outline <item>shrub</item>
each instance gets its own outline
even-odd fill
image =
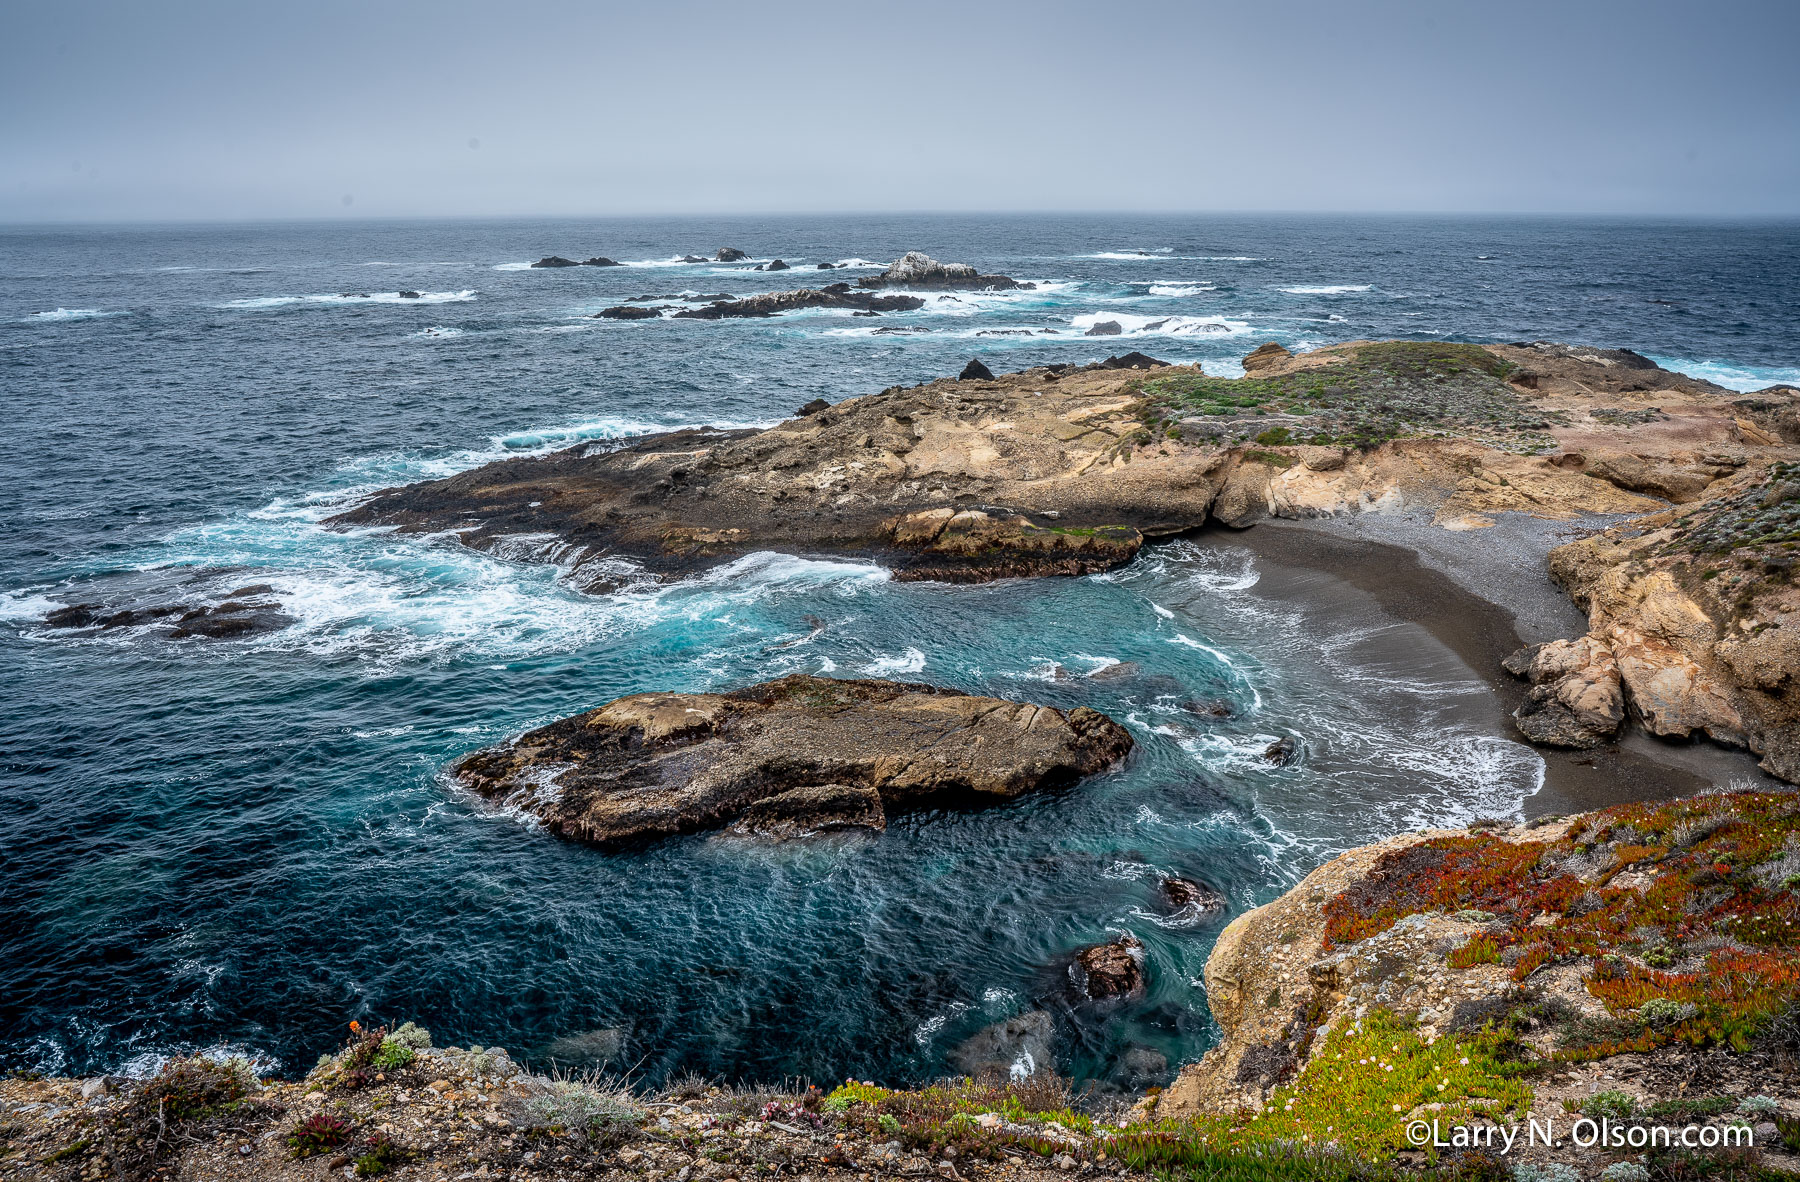
[[[594,1073],[579,1076],[563,1075],[537,1082],[536,1091],[512,1104],[512,1122],[529,1133],[579,1136],[595,1149],[611,1149],[633,1138],[643,1114],[625,1088]]]
[[[1751,1115],[1763,1115],[1770,1114],[1780,1111],[1780,1103],[1772,1097],[1764,1095],[1758,1095],[1744,1099],[1739,1106],[1739,1111]]]
[[[1608,1166],[1599,1175],[1604,1182],[1648,1182],[1651,1176],[1647,1167],[1635,1161],[1621,1161]]]
[[[338,1147],[348,1140],[351,1131],[348,1123],[339,1117],[325,1113],[317,1113],[298,1123],[286,1138],[295,1158],[303,1158],[316,1155]]]
[[[1589,1096],[1581,1105],[1582,1114],[1597,1120],[1603,1118],[1619,1121],[1629,1119],[1637,1112],[1638,1106],[1634,1097],[1622,1091],[1614,1090],[1604,1090]]]
[[[1278,446],[1286,444],[1290,441],[1291,435],[1290,429],[1282,425],[1262,431],[1254,437],[1256,443],[1266,446]]]
[[[126,1178],[148,1173],[179,1137],[180,1126],[234,1109],[244,1102],[256,1080],[247,1061],[235,1058],[222,1062],[197,1056],[168,1060],[154,1077],[135,1086],[128,1092],[124,1103],[107,1118],[106,1137],[117,1172]]]

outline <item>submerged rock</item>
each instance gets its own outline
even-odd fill
[[[475,792],[537,816],[552,833],[575,840],[606,844],[727,826],[784,837],[851,825],[881,829],[887,808],[927,803],[988,804],[1097,772],[1120,760],[1133,747],[1129,734],[1104,715],[1084,707],[1068,711],[971,695],[926,685],[794,675],[724,694],[649,693],[630,696],[520,736],[508,745],[476,753],[457,765],[455,775]]]
[[[1122,334],[1123,329],[1119,321],[1099,321],[1088,329],[1084,335],[1089,336],[1113,336]]]
[[[950,1052],[950,1064],[959,1072],[972,1077],[997,1076],[1022,1081],[1039,1072],[1052,1073],[1057,1069],[1053,1053],[1054,1025],[1050,1013],[1040,1010],[1034,1010],[985,1027]]]
[[[985,275],[968,263],[943,263],[921,252],[911,250],[886,268],[881,275],[859,279],[859,285],[866,288],[901,287],[916,287],[963,290],[1034,290],[1036,285],[1001,275]]]
[[[1299,749],[1297,741],[1292,736],[1284,736],[1269,745],[1263,753],[1263,758],[1268,762],[1277,766],[1283,766],[1293,762],[1298,757]]]
[[[219,639],[244,637],[278,631],[297,622],[276,601],[254,598],[272,593],[273,588],[263,583],[234,590],[226,600],[214,605],[179,603],[119,608],[90,603],[75,604],[47,613],[43,625],[53,629],[96,629],[104,631],[163,623],[173,624],[167,634],[174,639],[201,636]]]
[[[1144,953],[1142,943],[1134,936],[1127,934],[1112,942],[1088,947],[1077,953],[1070,967],[1070,975],[1079,997],[1089,1000],[1135,999],[1144,995],[1147,985],[1143,965]]]

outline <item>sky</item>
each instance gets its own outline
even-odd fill
[[[1541,212],[1700,216],[1800,216],[1800,0],[1481,0],[1213,0],[801,2],[339,0],[196,2],[177,0],[0,0],[0,222],[902,211],[1278,211]]]

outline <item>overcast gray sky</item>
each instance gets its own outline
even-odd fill
[[[1800,0],[1227,1],[795,2],[469,3],[403,0],[185,3],[0,0],[0,221],[904,210],[1340,210],[1800,214]]]

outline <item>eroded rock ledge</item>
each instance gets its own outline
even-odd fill
[[[918,684],[794,675],[723,694],[654,693],[633,695],[525,734],[505,746],[479,752],[456,765],[456,778],[485,797],[530,813],[560,837],[603,845],[716,828],[780,839],[844,828],[885,828],[887,809],[934,803],[960,806],[996,802],[1101,771],[1126,756],[1133,744],[1129,734],[1105,715],[1081,706],[1069,712]]]

